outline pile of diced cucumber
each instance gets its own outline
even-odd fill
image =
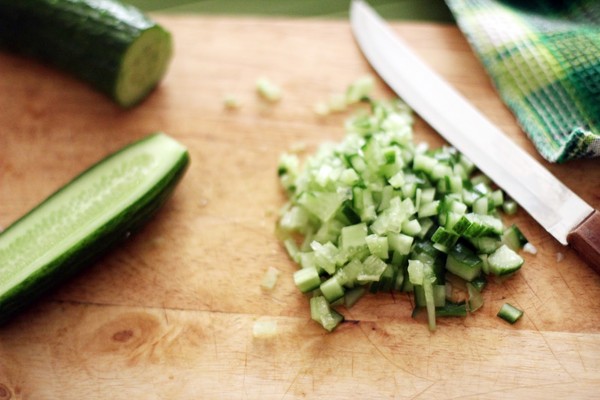
[[[371,109],[353,116],[346,122],[346,135],[340,143],[326,143],[303,161],[294,152],[281,155],[278,171],[280,181],[289,199],[278,220],[278,229],[289,255],[300,266],[294,275],[295,285],[309,297],[311,317],[330,332],[344,319],[340,309],[350,308],[366,293],[398,291],[413,294],[415,310],[426,309],[430,329],[435,330],[437,316],[463,316],[480,308],[484,302],[481,293],[489,277],[507,277],[519,270],[524,260],[517,252],[527,241],[516,226],[505,227],[500,213],[515,214],[517,206],[464,156],[450,146],[433,149],[413,142],[413,118],[411,110],[401,101],[376,101],[364,99]]]

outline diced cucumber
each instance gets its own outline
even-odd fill
[[[486,215],[488,214],[489,206],[489,201],[488,197],[484,196],[482,196],[475,200],[472,207],[474,213],[480,215]]]
[[[437,317],[467,317],[467,310],[466,303],[455,303],[448,302],[442,307],[437,307],[435,312]]]
[[[448,248],[453,246],[459,238],[459,236],[451,232],[444,228],[445,227],[440,226],[434,233],[431,238],[432,241]]]
[[[357,276],[357,280],[364,283],[369,282],[379,281],[381,275],[387,266],[387,264],[379,258],[370,254],[363,262],[362,265],[362,269]]]
[[[413,169],[416,171],[422,171],[428,174],[432,174],[434,168],[438,162],[435,158],[428,156],[424,154],[417,154],[413,159]]]
[[[334,329],[343,321],[343,316],[338,312],[330,307],[330,305],[326,299],[322,296],[315,296],[310,299],[310,304],[311,318],[315,321],[322,325],[326,330],[331,332]]]
[[[389,248],[388,239],[384,236],[380,236],[373,234],[372,235],[368,235],[365,239],[367,246],[372,254],[378,257],[383,260],[386,260],[388,257]]]
[[[513,273],[520,269],[524,261],[522,257],[520,256],[513,250],[506,245],[503,245],[493,253],[488,256],[489,272],[497,276],[505,276]]]
[[[332,303],[344,296],[344,289],[338,280],[336,275],[332,276],[332,277],[321,283],[320,288],[321,292],[328,302]]]
[[[504,227],[497,210],[505,204],[503,191],[493,188],[490,180],[481,174],[471,179],[475,166],[450,146],[432,150],[425,145],[412,143],[407,108],[400,103],[377,102],[369,98],[372,112],[351,118],[347,123],[347,135],[341,143],[324,145],[299,169],[291,159],[279,179],[290,201],[278,225],[286,236],[283,240],[303,241],[297,250],[290,246],[293,257],[306,271],[297,271],[297,283],[302,291],[312,292],[319,300],[312,300],[323,310],[315,320],[330,330],[344,318],[331,308],[341,304],[352,305],[366,292],[376,293],[393,291],[414,292],[416,308],[426,307],[429,328],[434,331],[438,315],[464,315],[481,307],[483,303],[482,291],[486,282],[484,274],[499,273],[502,260],[505,270],[510,270],[510,259],[500,251]],[[453,303],[447,306],[446,299]]]
[[[418,219],[412,219],[410,220],[405,220],[402,224],[401,232],[405,234],[413,237],[418,235],[421,231],[421,226]]]
[[[507,200],[502,204],[502,208],[504,212],[508,215],[514,215],[518,211],[518,207],[516,202],[512,200]]]
[[[307,192],[303,193],[298,200],[298,203],[304,207],[307,210],[316,216],[323,222],[329,221],[341,207],[344,202],[348,197],[347,193],[333,192]]]
[[[490,199],[492,203],[492,208],[501,207],[504,203],[504,195],[503,191],[498,189],[498,190],[493,191],[490,195]]]
[[[517,251],[523,248],[528,241],[521,231],[516,225],[512,225],[503,232],[502,237],[502,243],[505,244],[513,250]]]
[[[309,267],[298,270],[294,273],[294,280],[295,284],[302,293],[306,293],[311,291],[319,287],[321,283],[319,273],[316,267]]]
[[[344,306],[348,309],[355,305],[358,301],[366,292],[366,291],[365,287],[358,287],[356,288],[350,289],[345,292],[344,301]]]
[[[407,255],[410,253],[414,239],[414,237],[402,234],[403,233],[395,233],[391,232],[393,233],[389,233],[387,237],[388,239],[389,248],[394,251],[400,254]]]
[[[487,284],[487,280],[483,274],[482,274],[470,281],[470,283],[474,288],[480,292],[482,292],[484,288]]]
[[[516,323],[523,315],[523,311],[515,307],[508,303],[505,303],[501,308],[497,314],[497,316],[508,322],[512,324]]]
[[[380,276],[378,282],[373,282],[372,287],[377,291],[389,292],[392,287],[394,278],[396,274],[397,267],[387,263],[386,267]]]
[[[445,289],[445,285],[439,285],[437,284],[433,286],[434,304],[436,308],[439,307],[444,307],[446,303]],[[422,285],[414,286],[414,291],[415,305],[419,307],[426,307],[427,303],[426,302],[425,293],[424,289]]]
[[[469,213],[462,216],[453,227],[453,229],[457,234],[462,235],[468,238],[475,238],[483,236],[501,235],[504,229],[502,222],[499,218],[489,215],[482,215],[473,213]]]
[[[314,253],[314,262],[319,271],[324,271],[330,274],[335,273],[337,261],[337,257],[339,254],[338,250],[335,245],[330,242],[323,244],[316,241],[311,242],[311,247]]]
[[[468,303],[469,312],[474,312],[483,306],[483,298],[480,291],[473,285],[469,282],[467,282],[466,285],[468,292]]]
[[[480,254],[490,254],[497,250],[503,243],[498,237],[494,236],[480,236],[482,237],[469,238],[469,242],[475,247]]]
[[[360,223],[354,225],[346,226],[341,229],[340,240],[341,248],[347,249],[349,248],[362,246],[368,243],[366,242],[367,232],[367,225],[364,223]]]
[[[481,258],[474,253],[470,248],[458,242],[449,252],[446,261],[446,269],[456,275],[467,281],[471,281],[480,275],[482,262]]]

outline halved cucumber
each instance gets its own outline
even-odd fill
[[[189,156],[185,147],[165,134],[157,133],[129,145],[91,167],[0,233],[0,322],[5,321],[16,311],[32,301],[48,289],[56,285],[96,259],[116,243],[121,241],[150,219],[168,198],[183,175],[189,163]]]
[[[8,49],[53,65],[87,82],[110,97],[120,105],[127,107],[137,104],[156,86],[165,73],[172,55],[172,42],[170,33],[135,7],[115,0],[0,0],[0,48]]]

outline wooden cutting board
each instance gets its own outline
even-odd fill
[[[429,332],[423,319],[411,319],[411,298],[403,294],[367,296],[346,314],[351,321],[329,335],[309,319],[307,300],[295,290],[291,278],[295,268],[273,234],[277,213],[285,199],[277,183],[276,166],[281,153],[301,143],[311,153],[321,142],[342,139],[345,114],[317,117],[312,105],[344,90],[348,84],[364,74],[373,73],[356,46],[347,23],[319,20],[251,19],[157,16],[175,35],[175,59],[162,85],[140,106],[126,112],[72,78],[23,58],[0,54],[0,226],[9,224],[84,168],[127,143],[159,129],[188,145],[193,163],[173,198],[143,231],[83,273],[42,298],[0,330],[0,399],[283,399],[306,398],[340,399],[559,398],[597,398],[600,387],[600,279],[572,252],[563,248],[522,211],[513,219],[539,251],[537,255],[525,254],[526,263],[519,274],[502,285],[494,284],[485,292],[485,307],[464,319],[441,319],[436,333]],[[527,151],[540,158],[491,87],[487,77],[456,27],[398,22],[394,28],[427,61]],[[595,208],[600,207],[600,170],[597,159],[547,167]],[[254,83],[262,75],[281,85],[285,95],[277,105],[266,104],[255,95]],[[279,335],[269,340],[253,339],[252,326],[259,317],[277,321]],[[524,317],[513,327],[494,316],[506,300],[526,311]],[[416,140],[439,146],[443,140],[420,119],[416,125]],[[260,281],[269,266],[282,271],[274,291],[261,290]],[[244,102],[240,110],[225,110],[222,99],[230,92]],[[392,97],[391,91],[379,80],[375,87],[377,97]]]

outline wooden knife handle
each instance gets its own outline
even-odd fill
[[[596,210],[579,225],[570,232],[567,237],[567,241],[572,248],[576,250],[579,254],[594,270],[600,274],[600,212]]]

